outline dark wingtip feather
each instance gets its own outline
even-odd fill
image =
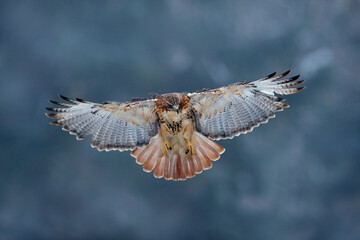
[[[270,78],[276,75],[277,72],[274,72],[270,74],[266,77]]]
[[[66,100],[68,100],[68,98],[60,94],[58,96],[63,99]]]
[[[301,84],[305,82],[305,80],[298,80],[300,81],[296,81],[296,85],[297,85]]]
[[[45,113],[46,116],[50,118],[57,118],[57,114],[55,113]]]
[[[297,88],[296,87],[297,91],[297,92],[301,91],[307,87],[305,86]]]
[[[53,108],[46,107],[45,110],[55,112],[57,111]]]
[[[74,98],[79,102],[86,103],[86,101],[82,99],[78,98]]]
[[[60,94],[59,93],[59,97],[65,100],[66,101],[67,101],[71,103],[77,103],[75,101],[71,99]]]
[[[290,78],[289,77],[289,81],[293,81],[298,79],[301,75],[299,75],[301,74],[294,76]]]
[[[300,84],[305,82],[307,80],[302,79],[302,80],[297,81],[301,83]]]
[[[66,103],[56,102],[58,101],[49,100],[50,103],[61,106],[67,107],[72,106]]]
[[[52,121],[54,122],[49,122],[50,125],[59,125],[59,122],[57,121]]]
[[[276,74],[276,72],[274,72],[270,74],[263,79],[268,79],[274,77]]]
[[[292,70],[290,69],[286,71],[279,75],[280,78],[287,76]]]
[[[285,108],[289,108],[291,106],[289,104],[285,103],[280,107]]]

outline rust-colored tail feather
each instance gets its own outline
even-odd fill
[[[156,166],[154,170],[154,173],[153,173],[156,178],[160,178],[164,177],[165,171],[165,165],[167,156],[162,156],[164,157],[161,157]]]
[[[165,172],[165,176],[164,176],[166,180],[185,180],[187,177],[184,171],[182,162],[183,162],[182,156],[177,152],[178,153],[173,153],[172,156],[171,160],[169,162]]]
[[[201,134],[202,133],[195,132],[194,134],[196,137],[198,143],[203,146],[207,146],[206,148],[210,150],[211,151],[217,152],[219,155],[216,159],[211,159],[214,161],[215,161],[220,158],[220,156],[225,150],[225,148],[213,141]]]
[[[198,174],[202,173],[203,169],[203,167],[201,163],[200,157],[197,155],[193,155],[192,158],[192,160],[194,164],[194,170],[196,174]]]
[[[191,155],[191,151],[186,155],[184,146],[174,146],[172,150],[164,153],[164,144],[162,138],[158,135],[153,138],[148,145],[135,149],[131,154],[134,158],[135,156],[137,164],[143,165],[143,170],[147,172],[153,171],[153,175],[157,178],[161,178],[163,177],[167,180],[184,180],[195,176],[195,174],[199,174],[204,170],[210,169],[212,166],[212,161],[216,161],[225,150],[222,146],[216,143],[196,131],[193,135],[195,146],[193,146],[196,155]]]
[[[144,163],[143,168],[145,172],[149,172],[153,171],[155,167],[160,159],[160,152],[158,151],[154,153],[155,148],[154,148],[147,161]]]
[[[194,177],[195,176],[194,163],[192,158],[194,157],[190,155],[186,155],[186,157],[184,159],[183,163],[183,167],[185,174],[188,178]]]
[[[203,169],[206,170],[211,168],[212,167],[212,163],[208,155],[206,155],[205,151],[200,147],[202,146],[198,146],[197,149],[196,154],[198,155],[195,157],[198,157],[201,163]]]

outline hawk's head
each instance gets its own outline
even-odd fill
[[[168,111],[175,111],[178,113],[183,108],[185,99],[187,96],[187,94],[181,93],[172,93],[168,94],[164,94],[159,96],[158,99],[161,100],[162,107]]]

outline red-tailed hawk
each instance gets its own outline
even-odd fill
[[[68,103],[62,103],[50,100],[50,102],[61,106],[63,108],[45,108],[52,113],[45,113],[48,117],[58,119],[50,124],[61,125],[63,129],[77,136],[78,140],[84,139],[87,135],[92,135],[91,146],[101,151],[120,150],[132,150],[131,155],[135,158],[137,163],[143,166],[143,171],[152,172],[156,178],[164,178],[168,180],[184,180],[212,167],[212,161],[218,160],[225,149],[212,140],[229,139],[242,133],[250,132],[261,123],[266,123],[269,118],[273,118],[276,112],[288,107],[283,98],[274,95],[275,93],[284,95],[296,93],[305,87],[293,87],[301,84],[304,80],[297,81],[299,75],[285,79],[290,70],[277,76],[273,73],[261,79],[249,83],[241,82],[211,90],[204,90],[193,93],[172,93],[152,96],[152,99],[134,99],[130,102],[124,103],[114,102],[94,103],[77,98],[73,100],[59,95]]]

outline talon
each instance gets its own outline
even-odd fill
[[[172,148],[169,142],[166,140],[165,143],[164,142],[166,152],[168,152],[170,150],[171,152]]]
[[[185,150],[185,154],[188,154],[191,150],[191,155],[196,155],[196,154],[190,142],[189,142]]]

